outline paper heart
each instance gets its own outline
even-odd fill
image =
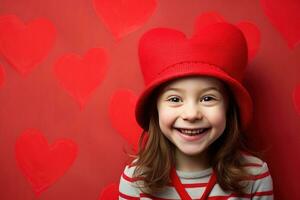
[[[261,42],[260,39],[260,31],[257,26],[249,22],[241,22],[237,24],[237,27],[242,31],[246,38],[248,46],[248,56],[249,60],[253,60],[257,53]]]
[[[142,131],[142,130],[138,125],[135,119],[135,115],[134,110],[137,99],[137,98],[132,91],[124,89],[120,89],[114,93],[110,101],[109,112],[110,122],[111,120],[112,125],[126,140],[130,144],[133,146],[134,150],[138,150],[138,143],[140,135]]]
[[[49,145],[44,137],[40,131],[33,129],[28,129],[22,133],[19,137],[16,142],[15,149],[16,161],[22,172],[32,186],[35,193],[38,196],[51,185],[59,178],[63,176],[73,163],[76,158],[77,154],[77,146],[71,140],[67,139],[62,139],[57,141],[53,144]]]
[[[289,47],[291,49],[298,45],[300,41],[300,11],[299,13],[300,5],[300,1],[298,0],[260,0],[260,3],[266,16],[267,16],[273,25],[281,34],[287,42]]]
[[[300,115],[300,84],[298,84],[294,90],[293,93],[293,100],[294,106],[298,114]]]
[[[100,48],[92,48],[87,52],[83,58],[76,54],[69,53],[64,55],[58,59],[54,66],[55,75],[59,82],[62,87],[73,97],[78,101],[81,109],[86,103],[91,95],[104,79],[107,69],[107,56],[104,49]]]
[[[119,188],[118,190],[119,185],[115,183],[112,184],[107,186],[102,190],[102,191],[98,200],[117,200],[119,196]]]
[[[260,44],[260,32],[257,26],[252,23],[248,22],[239,22],[239,23],[235,25],[242,31],[247,41],[248,49],[248,56],[249,60],[255,59],[254,58],[258,51]],[[223,16],[222,16],[216,12],[206,12],[208,13],[203,13],[196,17],[194,29],[195,31],[193,32],[197,33],[199,30],[208,25],[220,22],[226,22],[226,21]]]
[[[1,64],[0,67],[0,86],[1,88],[4,84],[5,78],[5,72],[3,67],[2,66]]]
[[[40,18],[41,19],[36,19],[25,25],[21,21],[17,16],[13,15],[6,15],[0,17],[0,52],[6,59],[19,73],[23,75],[27,74],[34,68],[44,60],[50,51],[54,44],[56,37],[56,31],[54,26],[49,20]]]
[[[148,19],[153,14],[156,7],[156,0],[142,0],[144,1],[138,0],[94,0],[94,7],[98,16],[102,19],[103,22],[112,33],[114,37],[118,40],[130,33],[136,30],[144,24]]]

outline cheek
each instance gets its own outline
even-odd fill
[[[225,128],[226,122],[226,110],[222,107],[215,107],[217,108],[212,108],[212,109],[207,111],[207,115],[206,115],[210,122],[212,124],[221,128]]]
[[[171,123],[175,115],[175,113],[170,110],[166,109],[162,109],[164,110],[161,110],[158,112],[159,120],[161,123],[167,124]]]
[[[159,125],[161,129],[164,133],[164,130],[168,129],[173,126],[174,123],[176,119],[176,112],[174,110],[165,108],[163,109],[158,109],[158,111]]]

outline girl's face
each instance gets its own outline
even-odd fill
[[[195,76],[191,77],[186,77],[171,82],[162,88],[158,96],[157,103],[157,107],[159,119],[159,126],[164,135],[177,147],[176,150],[185,155],[190,156],[199,155],[205,151],[209,145],[213,143],[216,139],[220,137],[224,130],[226,125],[226,118],[227,98],[224,86],[222,82],[214,78],[202,76]]]

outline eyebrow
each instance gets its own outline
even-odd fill
[[[172,90],[180,92],[183,92],[184,90],[180,88],[179,88],[168,87],[164,89],[164,93],[165,92]],[[210,90],[215,90],[219,92],[221,92],[219,88],[213,87],[207,87],[209,88],[205,88],[201,90],[202,93]]]

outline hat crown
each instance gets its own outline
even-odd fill
[[[205,27],[196,32],[190,39],[186,38],[185,34],[177,30],[165,28],[155,28],[145,33],[140,40],[139,45],[139,59],[141,68],[146,86],[159,77],[160,73],[177,64],[186,63],[204,63],[217,67],[236,80],[241,81],[247,64],[247,56],[248,56],[246,39],[241,31],[235,26],[228,23],[216,23]]]

